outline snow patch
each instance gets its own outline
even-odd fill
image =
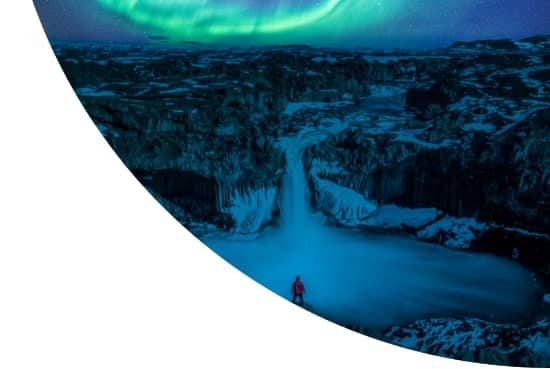
[[[348,188],[337,184],[329,180],[316,178],[316,181],[318,193],[317,200],[319,207],[330,213],[342,224],[348,226],[355,226],[361,224],[365,218],[375,210],[377,206],[374,202],[370,201],[367,197]]]
[[[378,227],[386,229],[401,229],[406,228],[419,229],[436,220],[441,212],[434,208],[417,208],[413,209],[407,208],[402,208],[395,205],[386,205],[379,208],[370,215],[364,224],[369,226]]]
[[[460,248],[464,249],[469,247],[472,240],[474,240],[478,234],[486,230],[489,226],[478,222],[472,218],[456,218],[447,216],[417,232],[417,237],[424,240],[440,243],[448,247],[455,248]]]
[[[458,140],[445,139],[439,143],[433,143],[419,139],[415,136],[409,132],[403,131],[398,132],[397,136],[394,140],[398,142],[403,142],[415,144],[426,149],[435,150],[443,148],[450,147],[454,144],[459,144]]]
[[[324,108],[327,104],[328,103],[316,102],[291,102],[289,103],[288,103],[283,113],[283,114],[288,115],[292,115],[301,110],[306,109],[320,109]]]
[[[469,123],[463,125],[462,129],[466,131],[473,131],[489,133],[495,132],[496,128],[493,124],[487,123]]]
[[[160,91],[159,93],[162,94],[179,94],[184,93],[189,91],[189,89],[185,87],[178,87],[174,88]]]
[[[114,92],[110,91],[105,91],[97,90],[94,88],[87,87],[77,88],[76,92],[78,96],[93,97],[110,97],[117,96]]]
[[[393,97],[402,95],[406,93],[406,90],[402,88],[397,86],[387,85],[374,85],[370,87],[371,96],[376,97]]]
[[[305,102],[289,102],[285,108],[283,112],[284,115],[292,116],[299,111],[306,109],[311,109],[320,110],[331,107],[334,108],[338,108],[348,106],[352,104],[350,101],[338,101],[330,103],[310,101]]]

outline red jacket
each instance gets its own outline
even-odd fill
[[[291,289],[293,294],[297,294],[297,295],[301,294],[305,292],[305,288],[303,284],[300,280],[298,280],[294,282]]]

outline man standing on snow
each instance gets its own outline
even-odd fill
[[[303,307],[303,294],[305,294],[305,288],[299,276],[296,276],[296,278],[292,285],[291,289],[291,293],[293,294],[292,302],[295,303],[297,297],[299,300],[299,305]]]

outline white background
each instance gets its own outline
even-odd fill
[[[224,262],[181,227],[138,183],[103,139],[83,109],[61,71],[45,37],[30,0],[5,1],[1,2],[0,135],[0,368],[199,368],[203,367],[226,368],[300,367],[305,368],[380,368],[384,367],[433,368],[472,368],[481,366],[438,358],[395,347],[352,332],[305,312],[260,286]]]

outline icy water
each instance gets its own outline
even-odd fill
[[[313,235],[301,234],[291,241],[282,233],[267,233],[252,241],[234,241],[218,239],[204,240],[210,247],[230,263],[261,284],[283,297],[289,299],[291,284],[296,274],[300,275],[306,286],[305,300],[319,315],[343,324],[356,324],[366,327],[382,327],[395,324],[402,324],[418,319],[438,317],[476,317],[494,321],[510,322],[526,318],[531,314],[535,299],[535,289],[532,277],[526,270],[506,260],[486,255],[478,255],[449,250],[413,240],[394,237],[364,235],[342,230],[326,228]]]
[[[440,317],[475,317],[494,321],[511,322],[526,318],[534,311],[536,287],[531,273],[512,261],[489,255],[468,253],[449,249],[408,238],[368,234],[324,225],[320,214],[314,214],[308,205],[307,186],[301,156],[303,149],[330,131],[334,132],[341,128],[337,124],[324,132],[303,131],[297,137],[281,139],[281,144],[287,154],[288,168],[282,186],[280,227],[265,231],[255,239],[245,240],[230,236],[209,236],[202,240],[218,254],[247,275],[284,298],[291,298],[290,287],[296,275],[300,275],[306,287],[305,299],[319,315],[342,324],[356,324],[365,327],[380,327],[411,322],[418,319]]]

